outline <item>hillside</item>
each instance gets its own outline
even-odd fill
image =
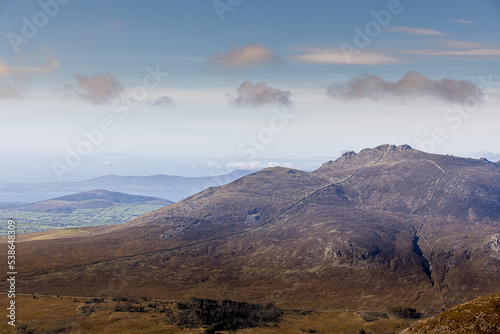
[[[419,322],[413,325],[409,328],[399,333],[402,334],[485,334],[492,333],[490,334],[500,333],[500,294],[494,294],[472,300],[472,301],[456,306],[440,314]]]
[[[68,295],[128,295],[187,300],[190,296],[251,301],[269,301],[285,307],[358,308],[375,311],[390,306],[412,306],[425,310],[441,310],[484,294],[497,292],[500,285],[500,164],[487,161],[424,153],[407,146],[382,145],[358,153],[350,152],[310,173],[287,168],[268,168],[219,187],[212,187],[183,200],[135,219],[123,225],[82,229],[63,236],[46,232],[38,234],[18,236],[19,255],[23,260],[18,269],[20,291]]]

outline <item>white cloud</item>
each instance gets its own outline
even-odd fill
[[[55,57],[52,54],[50,50],[46,48],[41,48],[38,53],[45,53],[46,58],[44,64],[40,66],[17,66],[9,65],[7,62],[0,58],[0,98],[19,98],[27,93],[30,85],[30,80],[33,76],[38,75],[49,74],[59,67],[59,63]]]
[[[78,74],[75,74],[76,78],[76,85],[67,85],[67,88],[77,94],[81,98],[86,101],[95,104],[103,104],[109,102],[118,96],[123,90],[122,86],[116,77],[113,74],[107,73],[88,76]]]
[[[281,62],[281,60],[279,56],[265,46],[258,44],[250,44],[239,49],[236,45],[228,53],[223,53],[217,52],[207,60],[210,64],[219,65],[226,67],[245,67],[258,66],[270,64],[277,64]]]
[[[404,26],[397,26],[393,27],[388,27],[387,30],[390,31],[401,32],[414,35],[427,35],[434,36],[445,35],[445,33],[440,31],[422,28],[416,28]]]
[[[302,54],[290,56],[290,61],[298,63],[328,64],[335,65],[377,65],[402,63],[402,60],[391,56],[386,55],[382,52],[375,50],[359,50],[355,49],[351,50],[344,50],[340,48],[306,48],[298,50],[303,52]]]
[[[103,166],[110,166],[114,164],[110,161],[105,161],[100,164]]]
[[[427,77],[418,72],[413,71],[409,71],[399,80],[394,82],[384,80],[378,76],[366,74],[352,79],[343,83],[331,85],[327,90],[327,94],[333,97],[344,99],[373,99],[397,97],[411,97],[428,96],[451,102],[463,102],[467,97],[472,96],[482,99],[483,95],[480,89],[473,83],[468,81],[445,78],[440,80],[434,80]]]
[[[450,21],[461,23],[468,24],[475,24],[474,22],[466,20],[460,19],[450,19]]]
[[[434,56],[452,56],[469,57],[462,60],[477,60],[479,59],[500,60],[500,49],[490,49],[482,48],[480,49],[456,50],[444,50],[422,49],[410,49],[400,51],[403,53],[415,55]]]
[[[266,163],[258,161],[247,161],[243,162],[231,162],[226,165],[226,169],[229,170],[238,169],[243,170],[247,170],[251,171],[260,170],[264,168],[282,166],[280,167],[292,168],[294,167],[292,163],[282,162],[281,163],[275,162],[266,162]]]
[[[490,43],[474,42],[459,41],[448,39],[443,39],[438,41],[441,45],[452,48],[465,49],[483,49],[493,47],[496,45]]]
[[[326,48],[302,48],[296,49],[299,53],[288,57],[289,61],[297,63],[319,64],[332,65],[381,65],[405,63],[414,61],[415,57],[407,58],[410,56],[461,57],[461,60],[500,60],[500,49],[497,44],[478,42],[459,41],[451,39],[437,39],[433,41],[440,47],[433,49],[391,49],[369,48],[360,49]],[[426,30],[425,34],[440,35]]]
[[[257,107],[265,105],[274,104],[284,105],[286,106],[291,104],[292,102],[290,98],[292,92],[285,90],[283,90],[269,86],[265,83],[252,84],[251,82],[245,81],[237,89],[235,93],[231,93],[227,95],[229,102],[234,105],[239,106],[246,106]]]

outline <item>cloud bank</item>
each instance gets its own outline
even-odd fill
[[[260,44],[250,44],[241,48],[234,46],[229,52],[223,53],[217,52],[207,60],[210,64],[223,66],[224,67],[245,67],[258,66],[272,64],[277,64],[281,62],[281,58],[271,50]]]
[[[285,90],[283,90],[269,86],[265,83],[259,83],[253,84],[249,81],[245,81],[237,88],[236,92],[227,95],[229,102],[234,105],[239,106],[260,107],[260,106],[276,104],[277,105],[287,106],[292,104],[290,97],[292,92]]]
[[[418,72],[413,71],[409,71],[399,80],[394,82],[384,80],[378,76],[367,74],[354,78],[346,82],[338,84],[333,84],[327,88],[327,94],[332,97],[343,99],[371,99],[412,97],[418,97],[425,96],[434,97],[446,101],[459,103],[464,101],[467,97],[472,96],[482,99],[483,95],[478,86],[473,83],[468,81],[445,78],[440,80],[434,80],[427,77]]]

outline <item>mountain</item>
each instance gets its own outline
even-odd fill
[[[409,328],[399,333],[402,334],[473,334],[500,333],[500,293],[490,295],[475,299],[471,301],[454,307],[440,314],[416,323]]]
[[[212,186],[222,185],[230,182],[250,173],[252,173],[248,171],[237,170],[227,174],[207,177],[187,177],[164,175],[140,176],[128,176],[108,175],[82,181],[76,182],[40,183],[12,184],[0,184],[0,193],[6,193],[7,198],[10,193],[52,193],[56,192],[63,193],[71,193],[87,191],[95,189],[106,189],[110,191],[115,191],[128,193],[136,195],[153,196],[176,201],[180,200]],[[23,201],[29,202],[29,200],[23,198]]]
[[[500,281],[500,164],[481,159],[469,159],[421,152],[408,146],[381,145],[358,153],[350,152],[310,173],[282,167],[269,168],[240,178],[224,186],[212,187],[178,202],[137,218],[123,225],[79,229],[63,235],[51,232],[18,236],[17,244],[18,256],[24,260],[18,265],[18,291],[80,296],[115,295],[150,296],[172,299],[185,299],[191,296],[250,301],[269,301],[285,307],[296,307],[384,309],[388,306],[411,306],[427,310],[445,309],[478,296],[498,292]]]

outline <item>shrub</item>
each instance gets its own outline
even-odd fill
[[[104,302],[104,298],[93,298],[87,301],[84,302],[87,304],[93,303],[98,304]]]
[[[133,306],[131,305],[133,304],[126,302],[128,303],[123,304],[119,304],[115,305],[114,311],[117,312],[130,312]]]
[[[80,307],[80,312],[84,314],[88,314],[87,315],[92,313],[95,312],[95,308],[92,306],[84,306]]]
[[[194,328],[206,326],[205,333],[215,333],[215,331],[229,330],[233,330],[245,328],[256,327],[269,322],[277,322],[282,317],[283,312],[272,304],[263,305],[227,300],[220,301],[209,299],[203,299],[193,298],[190,303],[178,303],[177,307],[181,312],[176,316],[169,312],[169,322],[185,328]]]
[[[283,312],[287,314],[288,315],[299,315],[304,316],[313,314],[315,311],[311,309],[288,309]]]
[[[361,311],[359,314],[360,316],[364,321],[371,322],[378,320],[381,318],[388,318],[388,314],[386,313],[377,312]]]
[[[145,312],[145,310],[143,306],[141,305],[137,306],[133,306],[129,311],[130,312]]]
[[[407,307],[388,307],[387,312],[391,315],[395,317],[400,318],[415,319],[420,318],[421,314],[421,313],[416,310],[415,308]]]
[[[135,306],[128,302],[124,304],[119,304],[115,305],[114,311],[117,312],[141,312],[139,313],[145,312],[145,309],[143,305],[137,305]]]
[[[113,297],[112,300],[115,301],[119,301],[128,302],[126,301],[133,303],[138,303],[138,302],[135,298],[125,297]]]

